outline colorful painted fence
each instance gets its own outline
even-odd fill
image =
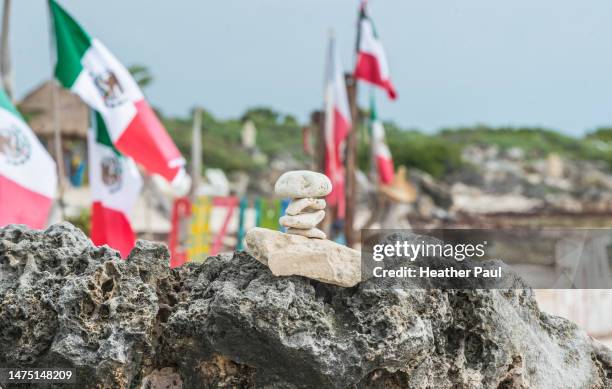
[[[203,261],[209,256],[216,255],[225,250],[244,250],[244,235],[249,228],[259,226],[271,229],[282,230],[277,220],[285,213],[289,200],[268,199],[258,198],[251,199],[232,196],[228,197],[216,197],[202,196],[192,201],[187,198],[181,198],[176,200],[173,206],[172,217],[172,228],[169,240],[169,244],[171,255],[171,267],[176,267],[190,261]]]

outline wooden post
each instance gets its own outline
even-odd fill
[[[144,172],[143,179],[143,187],[142,194],[144,195],[145,205],[145,212],[144,216],[145,222],[145,234],[144,238],[148,240],[154,240],[153,232],[152,209],[154,206],[152,198],[153,195],[152,190],[153,183],[150,175]]]
[[[348,247],[352,247],[357,243],[358,237],[354,228],[355,215],[356,211],[357,189],[356,177],[358,133],[359,125],[359,115],[357,101],[357,82],[352,75],[347,73],[345,79],[349,103],[352,119],[352,130],[349,132],[346,143],[346,181],[345,185],[346,203],[345,228],[345,235]]]
[[[56,161],[58,174],[58,182],[59,186],[58,191],[58,201],[61,220],[65,220],[65,210],[64,195],[66,187],[66,178],[65,174],[62,144],[60,113],[60,104],[59,87],[53,79],[51,81],[51,99],[53,115],[53,120],[54,138],[53,142],[54,146],[54,153]]]
[[[324,174],[325,168],[325,122],[325,116],[323,111],[318,110],[312,112],[310,118],[310,125],[315,135],[316,140],[314,158],[314,170]]]
[[[326,152],[325,119],[325,112],[322,110],[312,111],[310,118],[311,126],[314,130],[316,138],[315,153],[313,160],[314,170],[319,172],[325,174]],[[331,227],[335,219],[336,211],[336,207],[328,206],[328,210],[323,221],[322,222],[320,227],[330,236],[331,231]]]
[[[192,137],[192,153],[191,157],[192,161],[192,167],[191,171],[192,177],[192,199],[195,200],[197,195],[197,191],[200,185],[201,178],[202,160],[202,109],[197,106],[194,110]]]
[[[375,196],[378,197],[379,180],[375,154],[375,145],[372,132],[369,132],[369,147],[368,147],[370,155],[370,172],[369,170],[370,179],[375,189]],[[372,110],[376,109],[374,97],[374,88],[370,87],[370,110],[369,114],[368,125],[369,129],[373,129],[373,114]]]

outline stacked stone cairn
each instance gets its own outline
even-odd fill
[[[279,197],[292,199],[286,210],[286,215],[280,218],[279,223],[288,228],[287,233],[260,227],[251,228],[245,235],[246,250],[260,262],[267,266],[275,276],[301,276],[327,283],[345,287],[352,287],[361,281],[361,256],[359,251],[326,239],[325,233],[316,227],[324,219],[326,202],[323,197],[331,193],[332,189],[331,181],[323,174],[310,171],[290,171],[282,175],[275,184],[275,192]]]
[[[292,199],[286,210],[286,214],[279,219],[279,223],[286,228],[288,234],[300,235],[309,238],[326,239],[326,233],[315,227],[325,218],[325,211],[326,203],[323,197],[329,194],[332,190],[332,184],[328,177],[320,173],[304,170],[287,172],[280,176],[275,185],[275,192],[277,196]]]

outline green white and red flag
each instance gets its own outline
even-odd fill
[[[24,224],[35,229],[41,229],[45,227],[56,193],[58,180],[55,162],[11,102],[3,90],[0,90],[0,227],[10,224]]]
[[[339,218],[343,218],[345,214],[345,181],[344,158],[345,141],[352,127],[351,118],[344,77],[334,38],[331,36],[328,51],[325,90],[325,143],[326,147],[325,162],[325,174],[331,179],[333,190],[327,197],[328,204],[337,207],[337,214]]]
[[[185,162],[179,151],[167,132],[145,99],[140,89],[128,71],[100,41],[92,37],[62,8],[53,0],[49,1],[55,36],[57,58],[55,76],[63,86],[81,97],[91,108],[102,116],[112,142],[121,153],[132,158],[150,173],[161,175],[174,185],[184,184],[185,173],[183,167]]]
[[[371,100],[370,115],[371,139],[372,151],[377,170],[378,179],[379,183],[387,185],[393,181],[394,177],[394,166],[391,152],[386,142],[385,135],[385,130],[382,121],[378,119],[374,98],[373,96]]]
[[[354,77],[384,89],[392,100],[397,99],[397,93],[390,79],[389,67],[384,48],[378,36],[372,19],[367,15],[366,6],[366,1],[362,1],[359,14],[357,46],[357,61],[354,73]]]
[[[133,209],[142,187],[142,179],[133,160],[122,155],[114,146],[101,115],[95,112],[92,128],[88,132],[89,175],[92,198],[91,241],[98,246],[105,244],[120,252],[123,258],[127,257],[135,243],[136,237],[131,225],[129,216]]]

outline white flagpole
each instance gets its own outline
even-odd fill
[[[10,22],[11,4],[12,0],[4,0],[2,20],[2,28],[0,42],[0,72],[2,80],[2,84],[5,91],[9,98],[14,102],[13,89],[13,77],[11,64],[10,45],[9,34],[10,36]]]

